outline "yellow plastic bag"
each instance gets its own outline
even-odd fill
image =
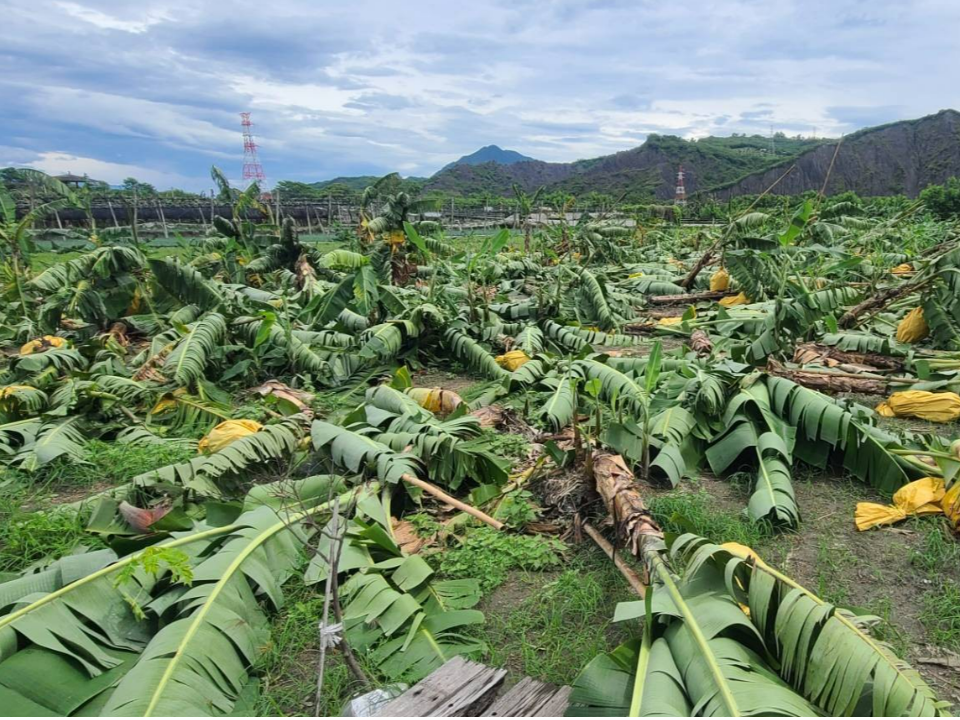
[[[955,530],[960,529],[960,481],[955,481],[952,487],[945,493],[941,503],[941,508],[949,521],[951,526]]]
[[[717,302],[722,306],[727,308],[729,307],[751,303],[750,301],[744,293],[740,292],[738,295],[721,299]]]
[[[658,325],[663,326],[670,326],[679,324],[683,321],[683,317],[665,317],[658,320]]]
[[[914,269],[910,263],[903,263],[891,269],[890,273],[894,275],[901,275],[913,273]]]
[[[628,279],[633,279],[646,276],[643,272],[637,272],[628,275]]]
[[[44,351],[49,348],[59,348],[66,345],[66,339],[56,336],[46,335],[41,338],[29,341],[20,348],[19,353],[22,356],[30,355],[35,353]]]
[[[949,422],[960,419],[960,395],[952,392],[935,393],[927,391],[911,390],[893,393],[886,401],[879,404],[874,410],[883,417],[914,417],[934,422]]]
[[[447,414],[454,411],[463,401],[457,393],[439,388],[420,388],[410,387],[404,392],[422,407],[434,413]]]
[[[855,523],[858,530],[863,531],[874,527],[893,524],[910,516],[943,513],[941,502],[945,496],[943,478],[925,477],[901,487],[893,496],[893,504],[888,506],[874,503],[858,503],[855,512]]]
[[[901,321],[897,327],[896,338],[898,342],[909,343],[915,343],[920,341],[927,337],[929,333],[929,328],[924,318],[923,312],[922,308],[918,307],[909,312]]]
[[[198,451],[203,454],[210,454],[218,452],[235,441],[259,431],[263,427],[258,421],[244,419],[242,420],[226,420],[215,427],[198,443]]]
[[[955,530],[960,520],[960,482],[954,484],[949,491],[944,491],[944,482],[942,478],[925,477],[904,486],[893,495],[893,505],[888,506],[872,503],[858,503],[855,512],[855,523],[858,530],[863,531],[877,526],[894,524],[910,516],[934,514],[945,514]]]
[[[721,267],[718,271],[713,274],[710,280],[710,291],[724,291],[728,289],[730,277],[727,271]]]
[[[506,353],[495,358],[497,364],[511,372],[519,368],[531,359],[526,353],[520,350],[515,350]]]

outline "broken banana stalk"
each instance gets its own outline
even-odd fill
[[[665,550],[662,532],[643,502],[635,477],[621,456],[595,450],[592,457],[593,474],[597,490],[613,520],[618,538],[623,547],[642,562],[648,573],[660,558],[660,553]]]

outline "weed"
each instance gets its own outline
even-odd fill
[[[528,675],[558,685],[571,683],[582,667],[594,657],[626,638],[628,630],[610,622],[618,600],[633,599],[618,573],[607,559],[597,552],[577,554],[569,561],[572,567],[542,587],[537,587],[542,580],[539,575],[515,576],[512,581],[529,587],[531,593],[517,605],[511,598],[502,603],[505,613],[497,613],[496,595],[484,609],[487,619],[483,638],[490,649],[489,663],[498,667],[507,667],[518,676]]]
[[[817,596],[835,605],[844,606],[848,604],[848,590],[843,580],[845,566],[856,564],[857,560],[848,548],[831,543],[829,538],[822,537],[818,539],[817,566]]]
[[[482,429],[481,437],[488,443],[489,449],[494,454],[517,461],[525,460],[529,457],[530,445],[525,438],[519,435],[497,431],[490,428]]]
[[[270,643],[255,668],[261,678],[260,691],[255,714],[261,716],[285,716],[304,715],[313,716],[316,693],[318,652],[318,620],[322,617],[323,595],[305,586],[299,578],[294,578],[284,588],[288,593],[287,602],[272,624]],[[320,716],[338,716],[342,705],[360,690],[357,682],[336,651],[328,651],[324,676]],[[370,677],[375,677],[369,668],[364,668]]]
[[[716,542],[735,542],[755,548],[774,534],[768,524],[749,521],[741,514],[719,510],[710,494],[702,490],[694,493],[679,492],[651,497],[648,508],[665,531],[675,533],[692,532]]]
[[[419,536],[427,538],[433,537],[440,531],[442,527],[435,517],[427,513],[422,512],[411,514],[404,517],[404,520],[409,521]]]
[[[483,592],[488,592],[506,580],[508,571],[517,569],[538,571],[555,567],[560,564],[564,545],[558,540],[541,536],[531,536],[507,534],[488,527],[470,529],[461,545],[441,554],[439,571],[445,576],[451,578],[476,578]]]
[[[505,494],[496,509],[494,516],[512,528],[521,528],[527,524],[536,521],[540,515],[539,509],[534,503],[532,492],[524,490],[515,490]]]
[[[48,558],[54,559],[70,553],[80,545],[96,546],[100,544],[98,539],[86,533],[85,524],[77,513],[37,512],[25,511],[21,508],[26,498],[24,492],[6,492],[0,498],[0,571],[20,571],[35,563]]]
[[[888,644],[899,657],[904,657],[909,649],[909,636],[891,620],[892,608],[892,601],[888,598],[883,598],[867,609],[867,614],[875,615],[881,619],[872,627],[872,634],[878,639]]]
[[[926,592],[922,598],[920,618],[934,643],[955,650],[960,650],[960,585],[951,580],[944,580],[937,589]]]
[[[43,467],[41,472],[33,475],[9,468],[4,471],[0,485],[0,571],[18,571],[47,558],[54,559],[69,553],[81,545],[100,546],[99,538],[86,533],[84,517],[70,510],[38,512],[37,507],[50,508],[51,492],[56,492],[61,500],[83,499],[94,488],[113,486],[129,482],[133,476],[164,465],[189,459],[194,454],[190,449],[166,445],[135,446],[111,444],[95,440],[88,444],[89,464],[58,460]]]
[[[947,524],[942,517],[917,518],[918,531],[922,533],[922,540],[919,548],[914,548],[911,553],[911,563],[934,575],[941,573],[945,567],[956,567],[960,558],[960,546],[957,542],[949,533]]]
[[[145,445],[128,445],[92,440],[87,444],[86,455],[89,460],[86,464],[64,459],[59,459],[43,467],[40,473],[30,474],[9,470],[16,482],[45,486],[52,490],[95,486],[111,486],[129,482],[134,476],[165,465],[187,461],[196,454],[193,449],[167,444]]]

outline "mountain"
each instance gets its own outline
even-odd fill
[[[775,137],[773,150],[770,139],[759,136],[708,137],[693,142],[672,136],[650,135],[640,147],[610,155],[571,163],[551,163],[533,160],[504,165],[491,162],[474,165],[447,166],[427,181],[424,190],[465,195],[484,193],[509,196],[515,183],[529,193],[541,186],[580,195],[595,191],[618,197],[625,194],[631,200],[669,199],[673,197],[678,164],[684,164],[688,194],[715,184],[727,183],[791,158],[824,142],[820,140]]]
[[[362,176],[343,176],[328,180],[311,183],[312,186],[319,190],[331,185],[342,185],[351,190],[361,192],[367,187],[379,180],[381,176],[375,176],[366,175]],[[414,189],[418,188],[420,184],[426,181],[426,178],[422,178],[410,176],[401,180],[401,187],[404,189]]]
[[[459,165],[479,165],[487,163],[496,163],[502,165],[508,165],[529,161],[538,162],[534,159],[512,150],[505,150],[496,145],[488,145],[445,166],[440,172]]]
[[[677,169],[683,164],[687,195],[703,192],[724,199],[737,195],[762,193],[793,164],[797,166],[771,191],[778,194],[793,194],[822,188],[838,141],[827,139],[788,138],[779,133],[772,138],[760,136],[709,137],[689,141],[674,136],[652,135],[639,147],[598,158],[567,163],[524,161],[507,165],[491,162],[448,166],[427,180],[423,190],[462,195],[489,193],[498,196],[511,196],[514,183],[530,194],[543,185],[547,191],[563,191],[577,196],[599,192],[633,201],[662,201],[674,198]],[[826,191],[832,195],[849,189],[865,196],[903,193],[915,197],[927,184],[944,182],[949,176],[960,176],[960,112],[946,110],[926,117],[864,129],[845,137],[841,143]]]
[[[829,195],[851,190],[862,196],[901,194],[913,197],[930,184],[943,184],[949,177],[960,176],[960,113],[954,110],[943,110],[935,114],[914,120],[901,121],[859,131],[843,138],[838,152],[835,141],[801,155],[791,162],[786,162],[717,188],[715,194],[722,199],[744,194],[757,194],[769,188],[792,164],[796,166],[770,191],[775,194],[796,194],[809,190],[820,190],[829,172],[826,191]]]

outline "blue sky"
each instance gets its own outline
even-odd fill
[[[195,2],[187,0],[6,0],[0,30],[0,166],[23,165],[54,172],[85,173],[114,184],[130,174],[161,187],[210,188],[208,168],[217,163],[231,177],[240,177],[242,154],[238,112],[251,110],[268,179],[315,180],[355,174],[429,175],[447,163],[486,144],[497,144],[543,160],[568,161],[638,146],[650,132],[696,137],[737,132],[837,135],[862,127],[960,107],[960,2],[953,0],[886,1],[806,0],[647,2],[643,0],[475,0],[471,3],[298,0]]]

